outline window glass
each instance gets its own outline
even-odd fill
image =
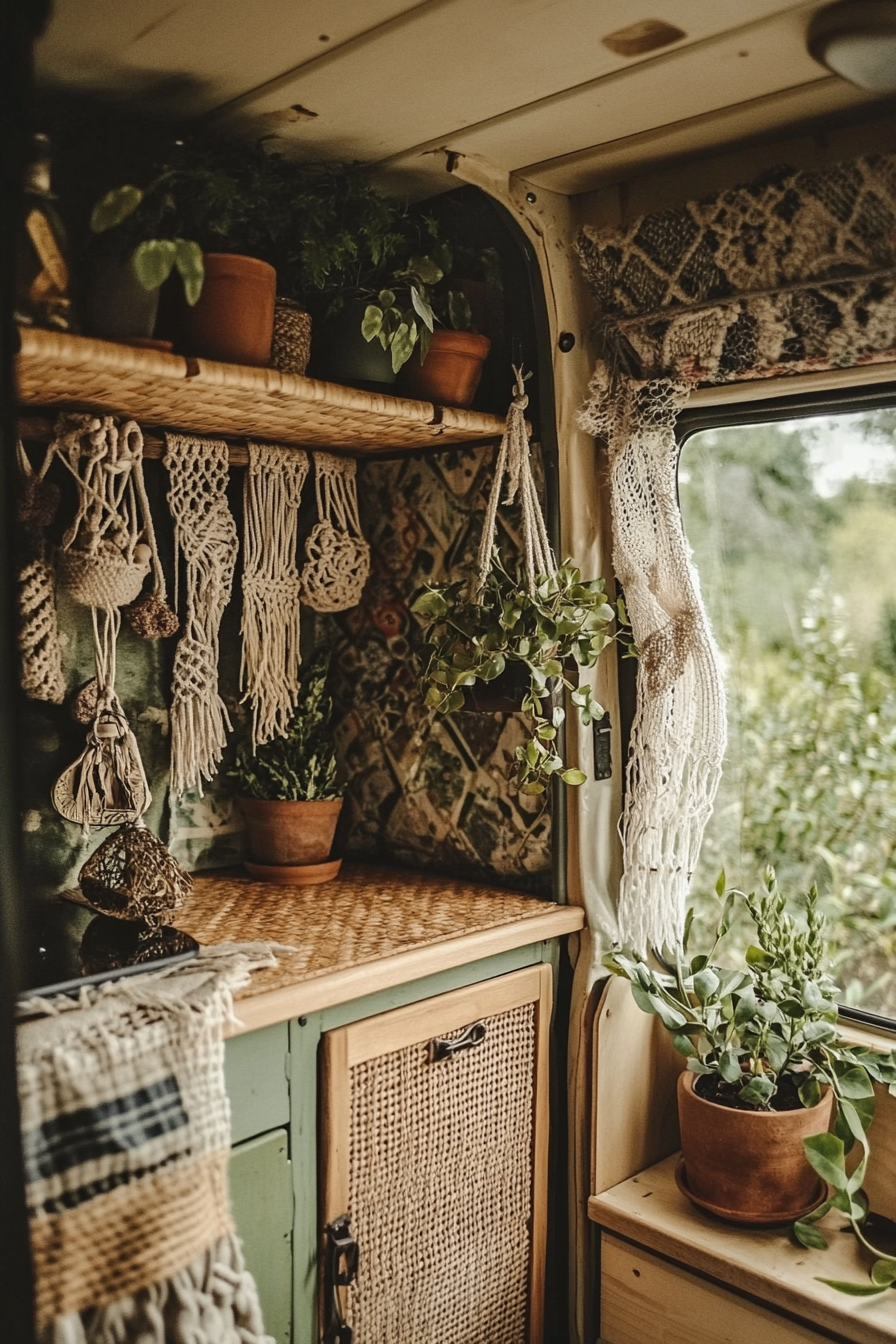
[[[729,884],[754,889],[769,863],[776,869],[781,887],[794,897],[816,882],[823,899],[844,1003],[896,1018],[896,407],[867,412],[704,431],[686,440],[678,474],[683,520],[727,673],[729,740],[724,775],[692,888],[698,915],[697,940],[705,941],[718,908],[712,889],[723,867]]]

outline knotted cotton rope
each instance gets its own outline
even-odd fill
[[[300,578],[296,563],[298,511],[309,466],[308,455],[300,450],[248,443],[249,462],[244,483],[244,544],[241,686],[253,707],[252,738],[253,749],[288,731],[299,688],[300,644]]]
[[[491,567],[496,533],[497,515],[504,475],[509,479],[504,504],[511,504],[519,493],[523,543],[528,591],[534,595],[537,575],[555,575],[557,567],[550,544],[531,468],[529,437],[525,417],[528,400],[524,387],[525,379],[521,367],[513,366],[515,378],[515,392],[507,414],[506,425],[496,463],[494,477],[485,516],[478,557],[477,593],[483,588]]]
[[[224,442],[170,434],[166,436],[165,465],[171,478],[168,498],[174,522],[176,559],[183,554],[186,572],[185,620],[175,656],[171,716],[171,785],[178,798],[192,787],[202,792],[202,781],[214,778],[232,724],[218,692],[219,631],[223,612],[230,599],[238,545],[237,529],[227,503],[228,449]]]
[[[17,643],[20,658],[19,677],[21,687],[29,698],[60,704],[65,696],[65,683],[62,670],[55,593],[55,574],[47,556],[43,525],[53,519],[58,503],[58,490],[51,496],[44,479],[52,457],[48,454],[40,471],[35,474],[20,440],[17,447],[19,471],[19,496],[18,515],[29,539],[30,558],[20,567],[16,577]]]
[[[306,603],[317,612],[338,612],[357,606],[370,571],[370,550],[362,535],[358,510],[355,460],[321,452],[315,454],[315,486],[319,521],[312,530],[305,547],[306,562],[302,574],[302,594]]]

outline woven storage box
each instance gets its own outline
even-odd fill
[[[536,967],[331,1032],[325,1042],[325,1212],[330,1223],[347,1211],[359,1254],[356,1280],[339,1292],[356,1344],[398,1344],[398,1340],[443,1344],[535,1344],[541,1338],[546,1132],[546,1035],[549,1019],[550,970]],[[332,1286],[325,1285],[326,1303],[332,1300]]]
[[[270,367],[282,372],[304,376],[310,359],[312,318],[293,300],[278,298],[276,302],[270,362]]]

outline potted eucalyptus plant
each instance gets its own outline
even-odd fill
[[[861,1241],[873,1251],[863,1230],[869,1207],[862,1190],[869,1150],[867,1131],[874,1116],[874,1081],[896,1093],[896,1050],[887,1055],[845,1041],[837,1030],[838,990],[829,972],[824,940],[825,922],[814,886],[806,896],[804,923],[790,914],[771,868],[759,893],[726,892],[723,873],[715,889],[724,903],[709,953],[687,956],[694,911],[688,913],[680,945],[653,962],[643,954],[617,950],[604,957],[606,969],[629,980],[637,1006],[659,1018],[687,1063],[677,1085],[683,1158],[676,1176],[681,1190],[694,1202],[728,1220],[761,1224],[794,1222],[794,1234],[806,1247],[827,1247],[817,1222],[833,1208],[846,1215]],[[736,966],[726,966],[718,950],[741,906],[752,922],[756,937]],[[847,1292],[874,1293],[896,1283],[896,1260],[877,1251],[878,1258],[868,1287],[823,1280]],[[856,1143],[862,1148],[860,1161],[848,1174],[846,1158]]]
[[[515,784],[524,795],[541,795],[554,775],[570,786],[585,782],[584,772],[566,765],[557,746],[566,713],[560,703],[549,704],[550,692],[567,689],[585,727],[605,712],[592,696],[590,686],[576,686],[572,674],[576,667],[593,667],[602,651],[627,628],[624,606],[620,600],[616,610],[608,603],[603,580],[585,580],[569,560],[553,575],[539,575],[532,593],[521,574],[508,571],[495,548],[489,573],[481,590],[473,594],[467,581],[425,587],[410,609],[423,620],[427,639],[419,648],[425,704],[435,713],[446,714],[465,708],[467,694],[517,671],[521,675],[516,706],[531,720],[531,737],[516,749]],[[622,635],[630,652],[635,649]]]
[[[300,683],[296,706],[288,733],[252,750],[251,743],[243,741],[238,748],[235,767],[228,774],[237,786],[239,805],[247,827],[253,859],[245,865],[256,875],[293,884],[320,882],[336,875],[341,861],[330,858],[335,831],[342,805],[344,789],[339,781],[332,732],[333,702],[327,688],[329,658],[323,654],[314,657]]]

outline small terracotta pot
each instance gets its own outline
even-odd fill
[[[815,1107],[782,1112],[742,1111],[707,1101],[694,1092],[695,1075],[687,1070],[678,1077],[679,1120],[688,1192],[700,1203],[729,1220],[757,1223],[785,1222],[802,1215],[826,1196],[827,1191],[806,1158],[801,1140],[830,1129],[834,1096],[828,1089]]]
[[[433,334],[426,360],[421,365],[418,346],[401,369],[396,380],[396,391],[403,396],[429,401],[436,404],[466,408],[471,405],[482,376],[483,365],[490,349],[490,338],[471,332],[438,329]]]
[[[253,859],[262,864],[273,865],[296,865],[321,863],[329,857],[343,800],[317,801],[275,801],[240,798],[239,803],[248,830]]]
[[[276,271],[271,265],[258,259],[241,255],[208,253],[204,255],[205,277],[200,298],[193,307],[187,307],[184,319],[184,330],[188,353],[210,359],[256,366],[267,366],[270,360],[276,297]]]

